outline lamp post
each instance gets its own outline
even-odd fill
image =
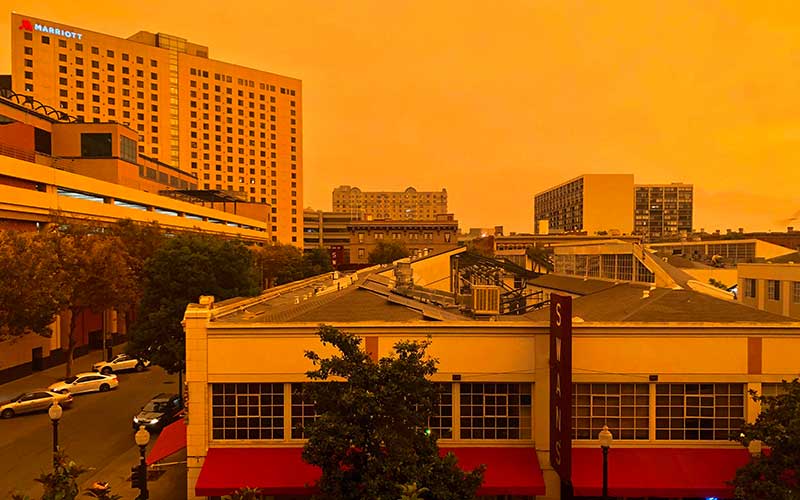
[[[58,438],[58,424],[63,412],[62,407],[59,405],[57,400],[55,400],[51,406],[48,411],[49,416],[51,420],[53,427],[53,462],[54,470],[57,466]]]
[[[139,429],[135,434],[135,442],[139,447],[140,451],[139,478],[139,482],[138,486],[140,490],[140,494],[136,500],[149,500],[149,495],[147,487],[147,467],[145,455],[146,447],[149,442],[150,436],[144,425],[140,425]]]
[[[602,476],[602,494],[603,500],[609,500],[608,491],[608,454],[613,438],[613,436],[606,425],[604,425],[598,436],[603,455]]]

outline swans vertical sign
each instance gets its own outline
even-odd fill
[[[553,468],[559,475],[562,483],[570,483],[571,477],[572,386],[572,297],[552,294],[550,298],[550,461]]]

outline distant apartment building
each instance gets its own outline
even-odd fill
[[[198,190],[231,191],[248,202],[268,205],[273,240],[302,245],[302,87],[301,80],[210,59],[208,48],[171,35],[141,31],[128,38],[121,38],[19,14],[12,14],[11,47],[12,73],[11,90],[43,103],[54,113],[63,112],[85,122],[120,122],[133,130],[137,139],[136,149],[126,153],[145,155],[171,167],[196,176]]]
[[[332,199],[333,212],[347,213],[355,220],[436,220],[437,216],[448,213],[447,204],[447,192],[445,188],[440,191],[419,192],[411,186],[404,191],[383,191],[371,192],[363,191],[357,187],[345,186],[339,186],[333,190]]]
[[[440,214],[436,220],[361,221],[354,221],[348,224],[348,230],[350,234],[350,264],[367,264],[370,251],[374,249],[378,242],[385,241],[391,241],[403,244],[409,251],[412,257],[451,249],[458,247],[458,236],[459,232],[458,223],[451,214]]]
[[[590,235],[605,232],[612,235],[629,234],[633,233],[633,201],[634,179],[633,174],[585,174],[536,194],[534,200],[534,225],[536,234],[572,232],[584,232]]]
[[[774,264],[741,264],[737,267],[738,273],[738,283],[737,298],[740,303],[765,311],[794,318],[800,320],[800,262],[796,263]]]
[[[737,265],[744,263],[751,263],[780,257],[795,253],[792,249],[755,239],[730,239],[726,240],[717,240],[691,241],[647,244],[648,248],[664,256],[680,256],[693,261],[720,266]]]
[[[677,237],[681,234],[688,234],[692,232],[693,214],[693,186],[689,184],[674,183],[670,184],[635,185],[635,192],[634,233],[641,236],[647,241],[656,241]]]

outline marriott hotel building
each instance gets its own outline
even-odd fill
[[[171,35],[141,31],[127,38],[120,38],[54,22],[13,13],[11,36],[12,67],[11,90],[86,122],[117,122],[127,125],[139,134],[138,153],[197,176],[198,189],[234,192],[241,201],[269,204],[273,239],[302,246],[302,87],[301,80],[210,59],[208,48]]]

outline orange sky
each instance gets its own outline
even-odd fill
[[[695,184],[695,228],[715,229],[778,230],[800,222],[788,220],[800,211],[800,8],[797,1],[556,1],[540,0],[487,2],[350,0],[234,1],[155,1],[11,0],[7,9],[124,38],[142,29],[173,34],[210,47],[210,57],[303,79],[304,95],[305,205],[330,210],[332,188],[344,183],[370,190],[399,190],[411,185],[423,190],[448,189],[450,208],[465,227],[503,225],[510,231],[532,231],[532,194],[581,173],[635,173],[637,183],[689,182]],[[10,12],[0,16],[0,32],[8,44]],[[10,71],[8,49],[0,52],[0,73]]]

